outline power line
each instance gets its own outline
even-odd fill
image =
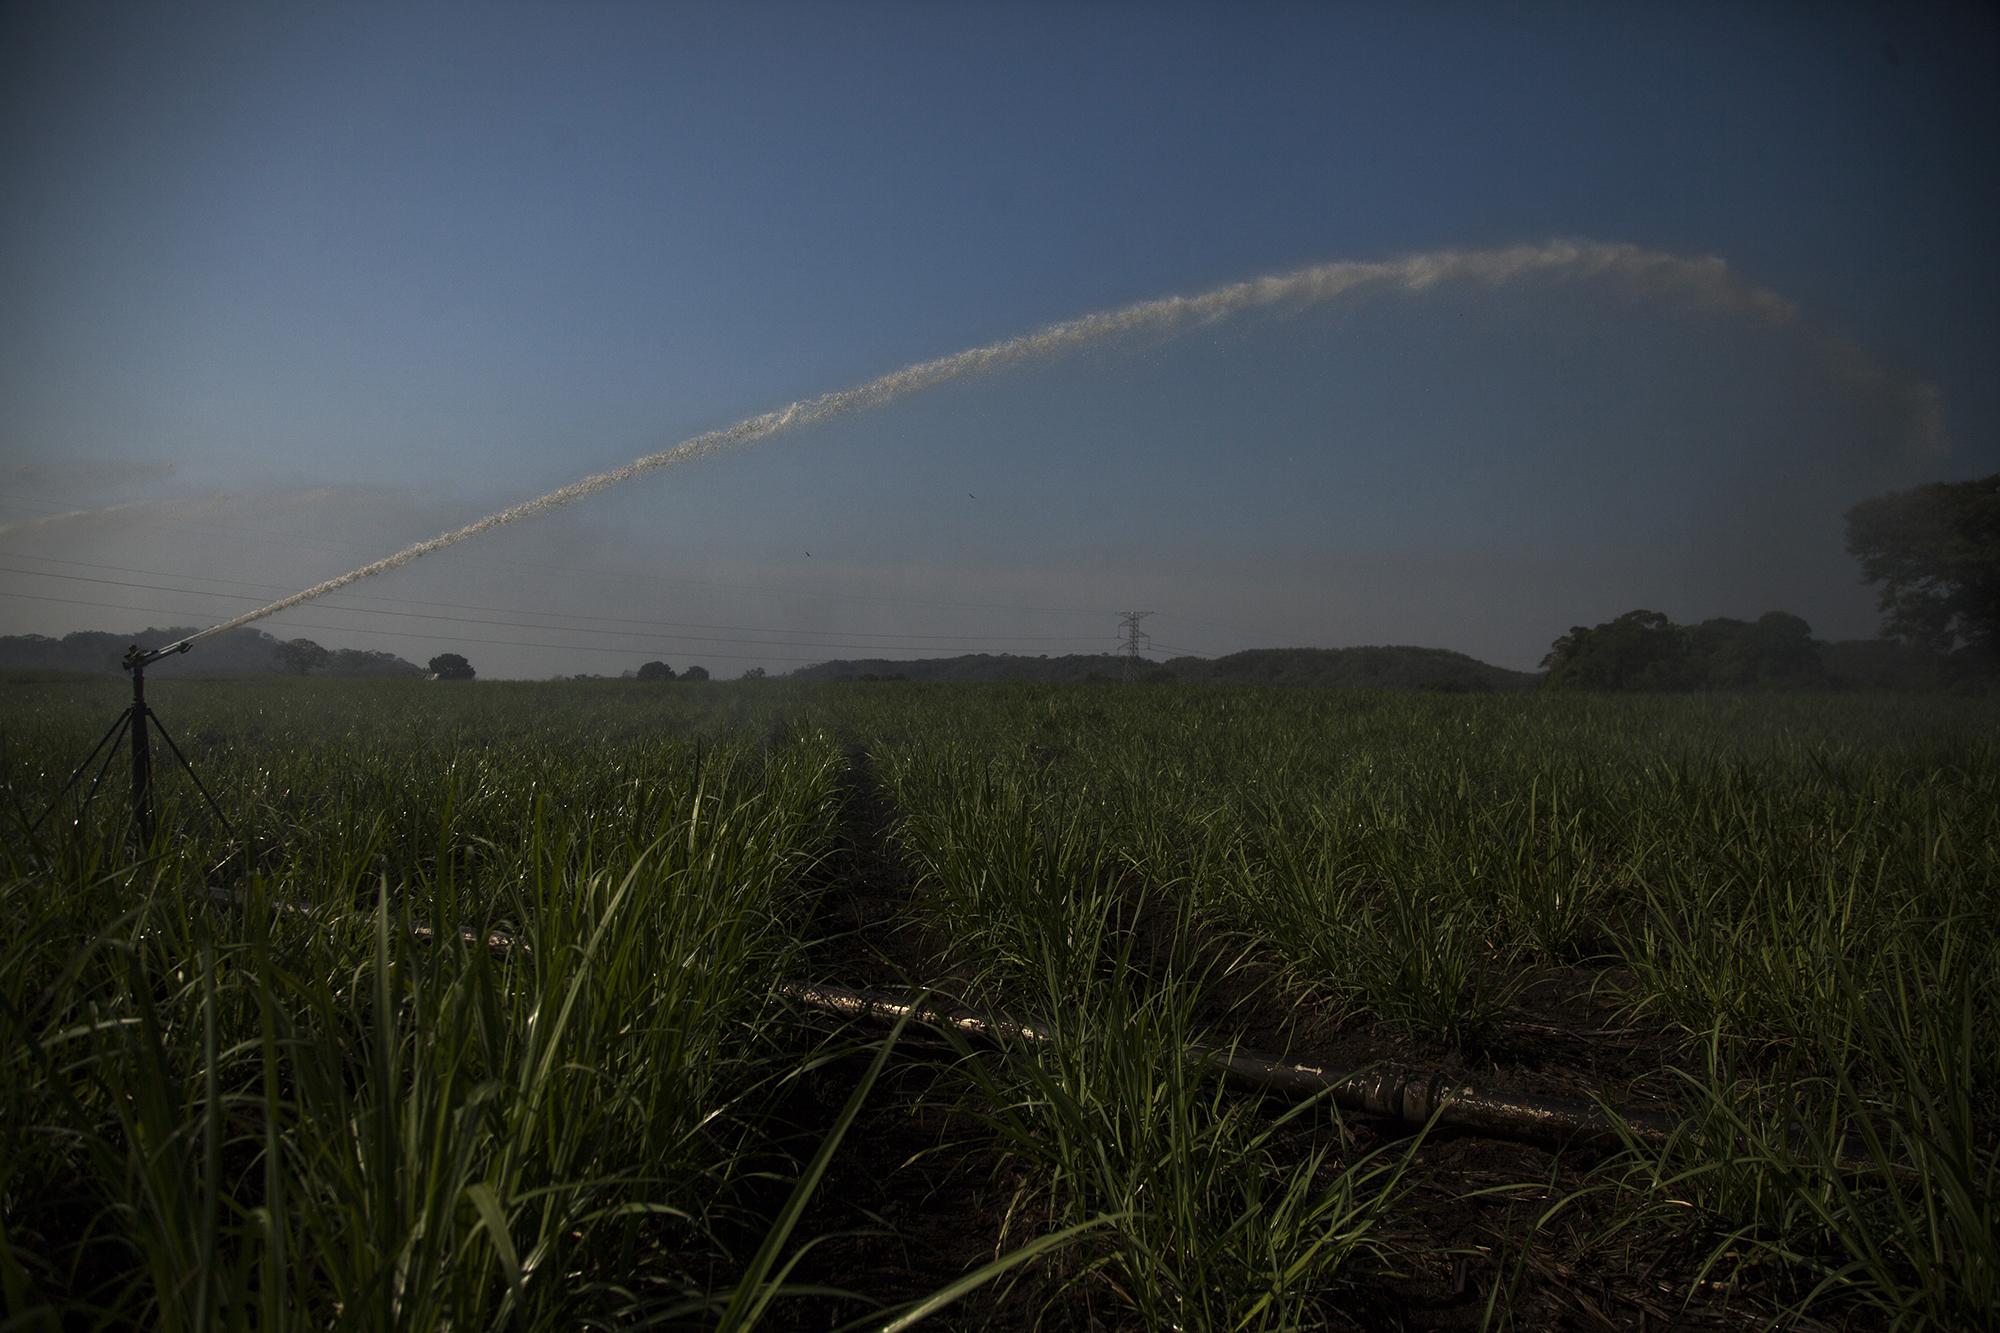
[[[636,654],[634,649],[604,647],[574,643],[549,644],[525,641],[426,634],[419,637],[442,643],[494,645],[623,656],[629,659]],[[0,595],[74,606],[121,610],[164,615],[182,615],[187,613],[166,611],[153,607],[143,607],[86,600],[58,598],[0,590]],[[825,657],[792,657],[761,654],[753,655],[717,653],[702,653],[712,660],[771,661],[814,663],[826,661]],[[341,627],[296,621],[292,627],[382,638],[395,637],[392,632],[361,627]]]
[[[494,566],[573,578],[622,579],[674,586],[719,590],[773,597],[943,609],[1016,611],[1021,613],[1056,615],[1102,615],[1102,608],[1033,606],[1011,603],[980,603],[887,597],[830,592],[777,589],[722,581],[676,578],[633,571],[568,568],[490,557],[486,562]],[[222,532],[280,541],[288,547],[313,546],[372,557],[384,554],[379,547],[203,520],[198,526],[204,536]],[[126,526],[144,528],[174,536],[195,525],[141,521],[129,517],[122,520]],[[88,517],[96,511],[79,507],[50,515]]]
[[[397,598],[358,597],[358,600],[387,602],[396,605],[440,607],[450,610],[490,611],[562,619],[684,629],[706,629],[757,634],[789,634],[867,638],[961,641],[966,635],[738,626],[629,617],[597,616]],[[255,596],[211,590],[0,566],[0,572],[38,577],[189,594],[252,602],[265,600]],[[509,625],[518,628],[578,629],[613,635],[621,632],[507,620],[497,621],[354,606],[345,601],[321,600],[320,607],[354,613],[459,621],[466,623]],[[0,555],[120,572],[155,573],[127,567],[0,552]],[[168,577],[288,592],[285,586],[175,573]],[[1013,642],[1077,642],[1078,635],[1009,635]]]
[[[1281,646],[1279,642],[1284,636],[1271,634],[1255,630],[1214,622],[1199,620],[1173,612],[1161,613],[1167,618],[1191,626],[1216,630],[1239,635],[1252,640],[1264,640],[1271,647]]]
[[[392,630],[353,625],[337,626],[314,622],[290,621],[285,627],[354,635],[460,643],[471,643],[633,656],[648,651],[679,651],[689,640],[684,637],[656,635],[653,646],[609,647],[574,641],[546,642],[471,637],[420,630]],[[955,646],[957,653],[989,652],[1008,653],[1008,643],[933,646],[892,644],[826,643],[714,639],[701,641],[743,646],[784,648],[837,649],[879,654],[902,653],[944,654]],[[0,596],[71,606],[121,610],[153,615],[181,616],[204,614],[151,606],[141,606],[41,595],[0,588]],[[699,648],[693,651],[701,656],[723,660],[821,662],[828,657],[794,657],[766,654],[733,654]],[[515,625],[560,634],[606,634],[610,631],[571,630],[564,627]],[[197,596],[217,596],[197,590],[170,590]]]
[[[453,611],[486,611],[551,619],[683,629],[717,630],[727,633],[810,636],[807,640],[714,638],[702,635],[633,633],[585,625],[549,625],[528,621],[428,614],[351,605],[346,601],[322,601],[322,608],[348,613],[576,634],[591,634],[677,644],[695,643],[875,651],[1007,651],[1004,647],[956,635],[840,629],[821,630],[793,627],[758,627],[541,611],[518,607],[492,606],[348,593],[348,599],[402,606],[435,607]],[[632,572],[567,570],[512,561],[492,562],[542,572],[621,578],[682,586],[742,591],[760,595],[955,609],[1006,610],[1039,614],[1096,614],[1081,608],[1041,608],[1002,603],[960,603],[779,590],[715,581],[675,579]],[[0,566],[0,572],[240,601],[257,601],[261,598],[206,589],[109,579]],[[1153,639],[1137,626],[1145,618],[1159,613],[1194,626],[1208,623],[1175,613],[1123,612],[1118,639],[1129,679],[1130,664]],[[114,572],[152,573],[156,571],[0,550],[0,556]],[[53,603],[178,615],[192,613],[8,592],[12,596]],[[282,592],[289,586],[183,573],[168,573],[167,577]],[[400,631],[376,630],[354,625],[335,626],[287,620],[292,627],[387,637]],[[606,647],[459,638],[450,641],[556,648],[572,645],[579,651],[613,653],[629,650]],[[1007,643],[1079,643],[1079,635],[1015,635]],[[1216,655],[1176,645],[1158,644],[1160,650],[1209,659]],[[281,536],[261,529],[204,524],[204,530],[219,527],[256,536]],[[815,641],[833,637],[908,641],[879,644]],[[372,552],[374,548],[324,540],[317,545]],[[1270,638],[1234,626],[1210,625],[1234,633]],[[824,659],[772,657],[773,661],[816,661]],[[410,631],[415,637],[440,638],[436,633]],[[300,540],[285,535],[288,545]],[[21,503],[47,504],[22,498]]]

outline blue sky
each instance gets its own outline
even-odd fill
[[[1708,256],[1795,301],[1813,326],[1939,387],[1951,446],[1941,457],[1899,451],[1799,335],[1587,285],[1438,291],[1093,348],[677,469],[435,557],[265,627],[415,657],[462,650],[489,675],[624,670],[653,657],[736,668],[884,649],[1067,651],[1108,645],[1117,609],[1152,606],[1160,641],[1209,653],[1269,643],[1424,642],[1530,666],[1563,629],[1646,604],[1683,620],[1787,607],[1837,638],[1871,631],[1871,600],[1839,546],[1839,509],[1880,488],[2000,467],[1994,331],[1995,20],[1977,8],[1324,6],[27,6],[0,23],[0,633],[209,623],[487,511],[763,409],[1088,311],[1319,262],[1580,236]]]

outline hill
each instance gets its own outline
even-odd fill
[[[1212,659],[1181,657],[1162,662],[1142,661],[1130,666],[1134,680],[1331,687],[1398,688],[1461,692],[1485,692],[1533,688],[1539,677],[1487,664],[1464,654],[1442,649],[1389,646],[1334,649],[1255,649]],[[979,654],[915,660],[864,659],[834,660],[789,672],[789,679],[812,681],[903,679],[915,681],[1018,681],[1058,683],[1123,680],[1129,665],[1124,657],[1108,654],[1044,657]]]
[[[1119,680],[1125,668],[1125,658],[1109,654],[1046,656],[972,654],[963,656],[919,659],[839,659],[803,667],[786,674],[788,679],[804,681],[895,680],[965,682],[1021,681],[1044,683],[1076,683],[1094,680]],[[1165,663],[1140,662],[1137,669],[1144,679],[1174,679]]]
[[[1452,650],[1409,646],[1371,646],[1334,649],[1253,649],[1209,660],[1177,658],[1177,663],[1188,663],[1178,678],[1223,683],[1368,688],[1393,688],[1456,692],[1492,692],[1533,689],[1539,680],[1538,674],[1505,669]]]
[[[145,630],[132,635],[84,630],[57,638],[39,635],[0,636],[0,672],[118,673],[128,645],[158,648],[197,632],[195,626]],[[288,669],[278,654],[282,641],[259,630],[239,629],[214,636],[189,653],[166,658],[148,668],[149,676],[235,677],[285,673]],[[421,676],[425,670],[390,653],[337,648],[313,674],[331,676]]]

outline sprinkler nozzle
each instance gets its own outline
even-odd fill
[[[191,646],[191,640],[183,640],[158,649],[146,650],[135,644],[130,646],[123,662],[124,669],[131,670],[142,668],[164,657],[188,651]]]

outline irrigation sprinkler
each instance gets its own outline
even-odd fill
[[[121,664],[132,676],[132,700],[63,785],[28,830],[32,836],[102,753],[103,759],[78,810],[78,822],[93,801],[123,739],[130,735],[131,791],[134,839],[141,854],[150,845],[154,832],[153,783],[151,733],[156,731],[231,837],[235,830],[145,698],[145,668],[163,658],[188,651],[193,639],[184,639],[151,651],[132,644]]]

